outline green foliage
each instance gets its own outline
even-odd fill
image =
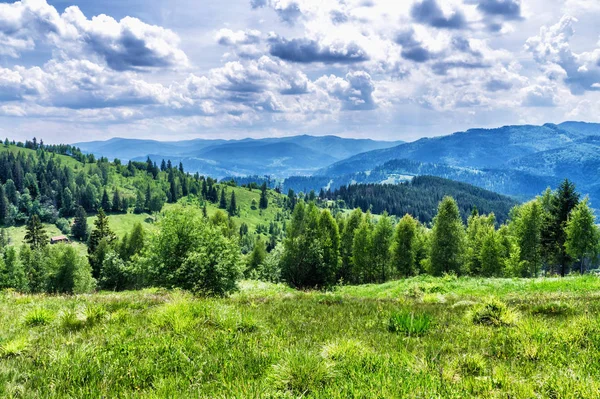
[[[54,318],[54,314],[49,310],[45,308],[41,307],[36,307],[26,314],[24,320],[24,324],[30,327],[43,326],[49,324]]]
[[[87,241],[89,235],[87,221],[87,215],[83,207],[79,206],[75,215],[74,223],[72,229],[72,233],[75,239],[82,241]]]
[[[27,224],[27,231],[25,237],[25,242],[34,250],[40,249],[44,247],[48,244],[48,237],[46,233],[45,229],[37,215],[32,215]]]
[[[494,327],[511,326],[515,325],[517,320],[517,314],[503,302],[496,298],[491,298],[476,306],[468,313],[468,318],[475,324],[477,324]]]
[[[415,275],[418,271],[417,258],[418,222],[411,216],[407,214],[399,221],[396,228],[392,246],[392,263],[396,268],[400,276],[405,277],[409,277]]]
[[[334,371],[332,365],[319,356],[301,351],[295,352],[287,353],[281,361],[273,366],[269,374],[269,380],[273,387],[279,391],[288,392],[295,396],[302,395],[302,396],[320,391],[334,378]]]
[[[402,311],[393,314],[389,319],[388,328],[389,332],[400,333],[409,336],[420,336],[425,334],[430,328],[433,321],[430,315],[423,313],[414,314],[414,312]]]
[[[91,269],[85,257],[80,256],[76,249],[69,245],[59,244],[52,246],[48,254],[48,274],[47,291],[53,293],[85,293],[91,291],[95,286],[95,281],[92,277]]]
[[[259,238],[255,241],[254,247],[252,251],[248,256],[246,269],[244,273],[246,277],[257,276],[258,272],[265,260],[267,256],[266,246],[264,242]]]
[[[101,207],[94,223],[94,228],[91,233],[88,244],[88,256],[89,262],[92,268],[92,276],[97,279],[100,278],[101,269],[104,258],[113,243],[116,239],[115,235],[109,227],[108,218]]]
[[[450,197],[445,197],[440,204],[438,209],[438,213],[434,220],[434,226],[432,231],[430,255],[431,269],[431,275],[440,276],[445,273],[452,273],[461,274],[463,271],[463,260],[465,236],[464,228],[456,202]]]
[[[586,198],[581,202],[571,211],[565,229],[566,236],[565,247],[567,254],[580,263],[579,271],[583,274],[585,270],[585,259],[593,261],[597,259],[600,242],[600,232],[595,223],[595,217],[593,212],[588,203],[588,198]]]
[[[210,222],[203,218],[200,212],[191,207],[177,206],[166,211],[159,224],[159,231],[151,239],[145,250],[145,256],[140,260],[143,268],[148,271],[151,283],[165,287],[178,287],[190,290],[194,292],[213,295],[222,295],[235,291],[237,281],[241,276],[240,249],[235,239],[223,235],[222,225]]]

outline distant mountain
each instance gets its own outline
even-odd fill
[[[388,161],[396,159],[404,159],[463,167],[478,168],[494,168],[503,167],[511,160],[539,152],[562,147],[586,136],[594,129],[591,125],[585,129],[563,129],[561,125],[548,124],[543,126],[507,126],[495,129],[474,129],[441,137],[420,139],[414,142],[402,144],[395,147],[362,153],[336,163],[315,173],[315,175],[330,176],[336,176],[369,170]],[[595,134],[600,134],[600,125],[595,124]]]
[[[305,135],[289,137],[258,139],[228,140],[207,140],[201,139],[173,142],[116,138],[106,141],[99,141],[76,144],[82,151],[111,159],[116,158],[123,160],[145,160],[148,156],[159,163],[162,159],[169,159],[173,162],[182,162],[186,170],[221,177],[229,175],[264,174],[271,174],[282,177],[298,174],[311,174],[318,169],[359,153],[396,146],[401,142],[389,142],[366,139],[347,139],[334,136],[325,136],[319,137]]]

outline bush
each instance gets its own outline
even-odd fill
[[[495,327],[516,325],[517,315],[513,310],[509,309],[505,303],[495,298],[492,298],[487,300],[483,303],[476,306],[469,312],[467,314],[469,319],[475,324],[490,326]]]
[[[56,226],[63,234],[68,235],[71,233],[71,228],[70,224],[68,220],[64,218],[59,218],[56,222]]]
[[[0,345],[0,358],[6,358],[18,356],[23,355],[29,347],[29,344],[26,338],[18,338],[7,342]]]
[[[91,291],[95,287],[95,282],[91,275],[91,269],[86,258],[79,255],[74,247],[67,245],[56,245],[49,250],[48,265],[49,272],[48,277],[47,291],[53,293],[82,293]]]
[[[242,276],[242,266],[240,260],[240,249],[235,238],[231,238],[223,234],[223,226],[208,222],[197,209],[191,207],[177,206],[164,213],[164,217],[160,222],[160,230],[152,239],[146,249],[145,256],[140,259],[140,269],[146,269],[153,285],[169,288],[178,287],[197,293],[212,295],[224,295],[233,291],[237,288],[237,282]]]
[[[430,315],[424,313],[416,314],[413,312],[404,311],[394,314],[390,317],[388,327],[390,332],[406,334],[408,336],[420,336],[425,334],[430,328],[432,323],[432,319]]]

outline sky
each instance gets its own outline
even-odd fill
[[[68,143],[122,137],[160,139],[273,137],[307,134],[408,141],[478,127],[495,127],[503,125],[557,123],[568,120],[600,122],[600,0],[147,0],[24,0],[0,2],[0,137],[21,140],[37,137],[49,143]]]

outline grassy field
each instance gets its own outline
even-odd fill
[[[188,398],[467,398],[600,398],[600,279],[590,276],[559,279],[514,280],[494,279],[417,278],[376,286],[343,287],[331,292],[296,292],[284,286],[245,281],[236,295],[221,299],[194,298],[184,293],[153,290],[65,297],[19,295],[11,292],[0,294],[0,397],[85,398],[113,397]]]

